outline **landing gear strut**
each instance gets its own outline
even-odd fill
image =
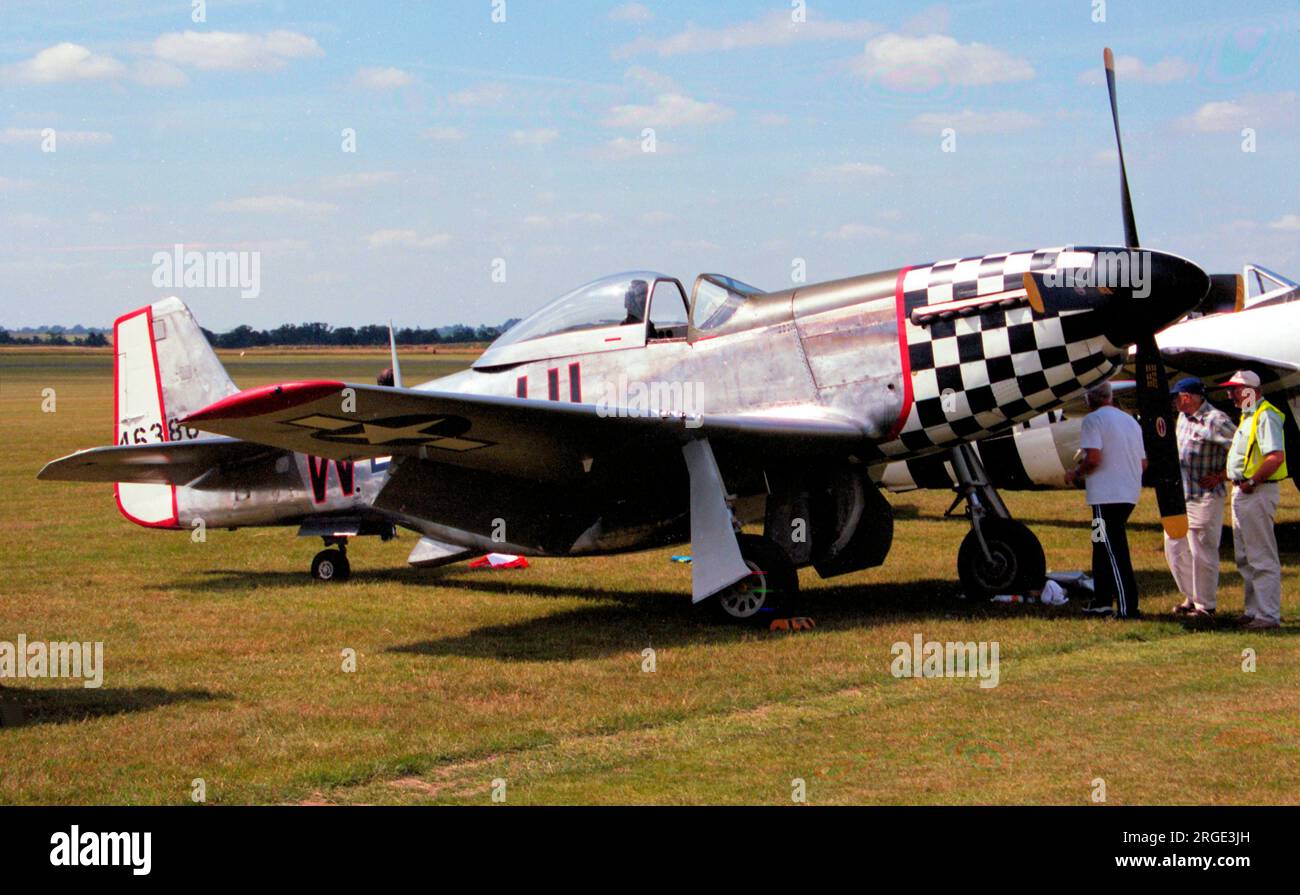
[[[315,555],[311,565],[311,574],[314,579],[321,582],[344,582],[350,577],[350,566],[347,556],[347,537],[324,537],[323,540],[328,548]]]
[[[1014,519],[989,479],[975,448],[970,443],[964,443],[951,450],[952,467],[958,482],[954,489],[958,495],[945,515],[951,515],[964,500],[971,528],[960,547],[958,555],[958,575],[966,596],[973,599],[986,599],[996,594],[1015,593],[1041,588],[1046,577],[1046,562],[1041,543],[1028,527]]]

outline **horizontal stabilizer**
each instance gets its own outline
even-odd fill
[[[186,485],[218,466],[243,463],[258,458],[280,453],[278,449],[225,437],[203,437],[195,440],[101,447],[84,450],[48,463],[38,474],[38,479],[52,481],[108,482],[175,485]]]

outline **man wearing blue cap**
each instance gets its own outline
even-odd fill
[[[1189,377],[1179,381],[1171,392],[1178,412],[1176,432],[1189,527],[1186,537],[1173,539],[1166,534],[1164,539],[1166,559],[1184,601],[1173,610],[1177,614],[1203,618],[1215,614],[1219,573],[1219,552],[1226,496],[1226,460],[1236,429],[1228,416],[1206,401],[1204,384],[1198,379]]]

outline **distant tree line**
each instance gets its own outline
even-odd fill
[[[204,334],[212,345],[219,348],[237,348],[277,346],[386,346],[389,342],[389,327],[381,325],[367,325],[359,327],[334,327],[324,323],[304,323],[296,325],[286,324],[267,330],[258,330],[244,324],[220,335],[204,329]],[[471,327],[461,324],[438,328],[397,328],[395,334],[397,343],[405,345],[489,342],[495,339],[519,319],[513,318],[500,325]]]
[[[0,328],[0,345],[24,345],[65,346],[76,345],[84,347],[106,347],[111,343],[101,331],[91,331],[79,338],[75,337],[70,338],[63,330],[51,330],[43,334],[36,334],[28,336],[15,335],[4,329]]]
[[[267,330],[259,330],[245,324],[221,334],[202,329],[209,343],[218,348],[237,348],[283,346],[387,346],[389,341],[388,327],[381,325],[335,328],[325,323],[286,324]],[[398,328],[395,333],[397,343],[405,345],[473,343],[493,341],[519,319],[513,318],[500,325],[471,327],[461,324],[437,328]],[[52,327],[47,331],[29,336],[16,335],[0,327],[0,345],[31,345],[105,347],[111,343],[101,331],[91,331],[82,338],[69,338],[63,327]]]

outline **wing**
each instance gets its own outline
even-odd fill
[[[414,456],[459,466],[552,480],[580,476],[596,455],[628,448],[676,447],[692,438],[707,436],[716,441],[730,441],[753,449],[815,454],[844,449],[863,442],[867,436],[860,422],[816,406],[793,406],[761,414],[685,416],[597,405],[350,384],[336,381],[312,381],[268,386],[238,393],[188,417],[186,423],[246,441],[347,461],[391,454]]]
[[[280,452],[267,446],[224,437],[205,437],[197,440],[91,448],[50,462],[38,474],[39,479],[57,481],[110,482],[186,485],[214,467],[240,463]]]

